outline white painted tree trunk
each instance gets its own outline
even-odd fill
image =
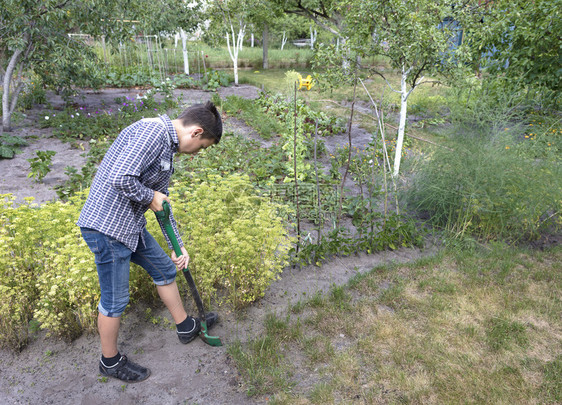
[[[187,37],[185,31],[182,29],[180,29],[180,33],[182,41],[182,48],[184,64],[184,73],[189,76],[189,65],[187,47]]]
[[[251,33],[251,46],[253,49],[254,45],[254,35],[255,34]]]
[[[237,35],[235,36],[234,27],[231,23],[230,27],[231,33],[227,33],[226,37],[228,50],[232,61],[233,61],[233,65],[235,85],[238,85],[238,55],[239,51],[242,47],[242,43],[246,26],[242,25],[239,30]],[[232,38],[232,43],[230,42]]]
[[[313,49],[315,41],[316,41],[317,34],[317,30],[315,29],[313,30],[311,25],[310,30],[310,40],[311,38],[310,44],[310,48]]]
[[[401,84],[400,97],[401,99],[400,116],[399,126],[397,138],[395,155],[393,176],[396,177],[399,173],[402,151],[405,128],[407,113],[407,99],[410,93],[407,90],[407,84],[406,82],[410,69],[406,70],[404,66],[402,67]]]
[[[286,43],[287,43],[287,38],[285,30],[283,33],[282,39],[281,50],[283,50]]]

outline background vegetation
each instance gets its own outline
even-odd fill
[[[429,0],[408,4],[398,0],[369,3],[354,1],[256,1],[229,0],[206,10],[173,1],[160,13],[154,1],[111,1],[100,8],[97,1],[74,3],[7,2],[1,11],[0,72],[3,79],[3,133],[0,138],[0,157],[9,159],[27,142],[8,133],[25,111],[41,103],[47,106],[38,125],[53,128],[53,135],[78,147],[88,141],[87,164],[79,170],[67,168],[68,181],[58,189],[59,202],[15,206],[11,195],[1,196],[0,221],[0,344],[20,351],[39,328],[72,339],[84,331],[93,331],[99,291],[93,259],[74,224],[98,164],[120,129],[144,116],[165,113],[173,116],[185,105],[175,96],[177,88],[198,88],[212,92],[232,82],[231,68],[241,67],[239,82],[253,84],[264,90],[256,100],[211,95],[225,118],[238,117],[255,129],[257,141],[227,132],[220,144],[194,157],[179,158],[172,191],[174,211],[186,239],[192,242],[193,271],[206,302],[240,308],[260,298],[285,265],[318,264],[335,256],[423,245],[425,232],[448,247],[435,257],[407,266],[384,266],[322,294],[295,302],[288,313],[268,316],[263,334],[229,347],[250,395],[266,395],[272,403],[473,402],[561,402],[560,248],[550,248],[560,240],[562,197],[559,49],[560,1],[472,2],[452,10]],[[82,87],[143,87],[142,99],[120,99],[104,110],[89,110],[72,96]],[[149,279],[133,265],[131,284],[132,299],[154,301],[157,297]],[[49,171],[49,153],[45,150],[29,163],[38,182]],[[245,36],[235,64],[225,43],[225,34]],[[354,124],[372,133],[370,142],[358,149],[349,130]],[[173,38],[179,27],[188,34],[189,75],[185,75],[181,40]],[[68,109],[54,112],[48,104],[48,90],[64,95]],[[315,78],[311,91],[295,91],[296,72]],[[334,135],[348,140],[330,153],[325,146]],[[296,47],[291,39],[316,38],[313,46]],[[208,18],[213,24],[199,31],[198,21]],[[149,227],[163,244],[159,231],[151,220]],[[205,227],[192,225],[192,217],[203,220]],[[400,171],[395,170],[397,157],[405,160]]]

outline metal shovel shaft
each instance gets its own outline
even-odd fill
[[[201,330],[199,335],[204,342],[212,346],[222,346],[222,343],[219,337],[207,335],[208,329],[203,304],[192,276],[187,266],[182,272],[184,275],[190,289],[193,298],[197,306],[200,318]],[[173,230],[169,219],[170,211],[170,205],[165,201],[163,204],[163,211],[154,212],[159,220],[160,219],[167,235],[173,247],[175,253],[178,258],[182,256],[183,254]]]

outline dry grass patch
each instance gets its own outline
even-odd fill
[[[308,389],[301,385],[297,391],[271,392],[291,403],[403,403],[432,404],[452,403],[527,404],[561,401],[562,353],[562,277],[559,264],[562,260],[562,248],[546,252],[530,252],[502,247],[491,251],[467,254],[453,252],[409,266],[379,268],[367,275],[358,276],[348,287],[351,291],[336,289],[322,298],[316,296],[307,307],[307,312],[314,321],[307,325],[307,337],[296,338],[296,345],[289,341],[291,350],[300,350],[308,358],[307,371],[316,375],[318,383]]]

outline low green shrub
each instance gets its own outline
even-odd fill
[[[33,177],[36,182],[40,182],[51,170],[52,158],[56,153],[55,151],[46,150],[46,151],[36,151],[36,157],[28,159],[27,160],[30,164],[30,171],[28,174],[28,178]]]
[[[492,138],[474,135],[469,132],[464,132],[453,138],[452,149],[439,148],[429,157],[425,157],[413,179],[412,186],[407,194],[410,206],[428,216],[433,224],[450,230],[458,237],[471,235],[485,239],[506,239],[510,241],[537,238],[543,231],[562,225],[560,212],[562,207],[562,172],[559,165],[545,160],[532,159],[515,151],[513,145],[517,143],[511,136],[499,136]]]
[[[258,195],[248,176],[235,174],[224,176],[210,174],[193,179],[192,183],[176,184],[171,193],[175,219],[179,224],[187,250],[191,258],[190,267],[203,297],[207,299],[214,297],[220,302],[226,302],[236,308],[244,306],[263,296],[267,288],[277,277],[288,262],[288,251],[293,240],[288,237],[284,221],[277,212],[281,207]],[[161,231],[153,221],[153,235],[160,237]]]
[[[16,154],[21,153],[21,146],[27,146],[28,142],[24,139],[16,136],[12,136],[7,134],[0,134],[0,159],[8,158],[9,159],[13,158]]]
[[[30,322],[37,322],[51,334],[69,339],[75,338],[85,331],[93,333],[96,329],[97,309],[100,293],[94,256],[82,239],[79,228],[75,225],[87,194],[87,189],[73,196],[66,202],[52,202],[39,206],[28,199],[26,204],[16,206],[12,194],[0,195],[0,291],[2,298],[0,305],[0,346],[19,350],[28,343]],[[208,299],[221,293],[221,301],[240,307],[258,299],[287,263],[287,252],[292,239],[287,237],[283,221],[277,213],[277,206],[265,199],[257,196],[247,176],[234,175],[223,178],[217,175],[209,175],[208,179],[191,184],[177,184],[172,196],[175,217],[181,228],[187,248],[191,256],[191,267],[202,296]],[[156,289],[150,279],[140,267],[132,264],[130,282],[131,301],[145,300],[150,303],[157,299]],[[160,227],[149,210],[146,215],[149,221],[149,230],[167,250]]]

